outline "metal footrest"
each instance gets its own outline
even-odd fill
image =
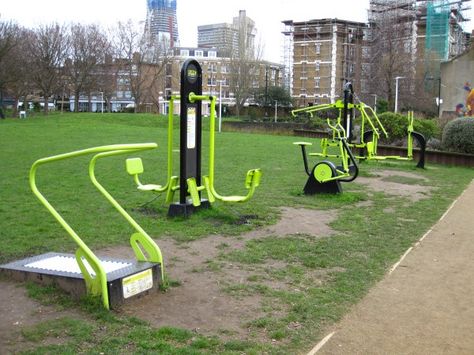
[[[83,276],[73,254],[54,253],[52,252],[0,265],[0,272],[11,278],[21,281],[31,281],[45,285],[56,285],[78,299],[87,294]],[[110,308],[115,308],[128,300],[157,290],[161,281],[161,267],[160,263],[142,262],[134,260],[127,260],[107,258],[99,258],[107,276],[107,284]],[[95,274],[85,261],[86,266],[92,275]]]

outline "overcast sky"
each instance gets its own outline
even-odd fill
[[[197,46],[197,26],[201,25],[219,23],[231,23],[233,18],[238,16],[239,10],[246,10],[247,16],[255,21],[258,33],[258,38],[264,49],[264,59],[276,62],[281,62],[283,40],[281,20],[292,20],[299,21],[324,18],[336,18],[364,22],[367,18],[367,10],[369,6],[369,0],[242,0],[235,1],[215,0],[177,0],[178,26],[181,46]],[[0,18],[4,20],[14,19],[21,25],[28,27],[33,27],[39,24],[55,22],[64,23],[72,22],[91,23],[98,23],[107,27],[112,26],[119,21],[126,21],[130,18],[134,21],[143,21],[146,17],[146,0],[77,0],[73,1],[55,0],[0,0]],[[473,31],[472,21],[465,26],[465,31]],[[474,8],[467,13],[470,18],[474,18]]]

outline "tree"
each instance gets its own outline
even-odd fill
[[[377,93],[379,96],[387,98],[389,107],[394,108],[395,84],[395,77],[400,76],[405,78],[399,81],[399,90],[400,98],[410,96],[407,94],[414,90],[413,83],[415,71],[415,64],[413,34],[414,29],[413,22],[416,15],[408,5],[403,5],[388,2],[375,5],[371,5],[372,17],[372,31],[370,74],[371,92]]]
[[[246,17],[244,12],[241,12],[239,17],[238,38],[238,45],[232,49],[230,60],[230,91],[234,93],[236,104],[236,113],[238,117],[244,105],[251,96],[252,98],[254,84],[257,76],[257,72],[260,66],[261,52],[261,47],[255,48],[254,43],[255,27],[253,22]]]
[[[69,83],[74,96],[75,103],[74,108],[75,113],[79,111],[79,99],[81,94],[88,94],[92,91],[98,91],[99,85],[97,78],[98,77],[99,65],[105,64],[105,59],[108,55],[110,51],[110,44],[104,32],[96,25],[89,25],[75,24],[70,27],[69,42],[69,55],[64,67],[65,73],[69,79]]]
[[[0,114],[1,118],[4,118],[2,109],[3,103],[3,94],[6,89],[6,87],[14,78],[11,74],[10,67],[12,60],[12,52],[19,42],[19,33],[20,27],[16,24],[12,22],[7,22],[1,21],[0,24]]]
[[[271,86],[267,88],[258,88],[255,93],[255,102],[261,106],[272,105],[276,100],[279,106],[284,106],[288,107],[293,105],[293,100],[290,93],[286,88],[275,86]]]
[[[16,118],[18,111],[17,109],[20,101],[23,98],[24,109],[27,110],[28,105],[27,94],[32,91],[33,85],[31,81],[30,62],[30,57],[26,54],[29,44],[32,39],[32,34],[31,30],[19,27],[17,29],[17,43],[11,50],[6,57],[3,63],[4,67],[6,70],[5,77],[7,81],[6,86],[6,91],[14,100],[12,116]]]
[[[33,81],[44,97],[44,113],[48,115],[48,99],[52,96],[59,90],[61,81],[61,69],[65,62],[69,42],[67,39],[67,28],[58,24],[51,24],[38,27],[33,31],[32,40],[28,42],[28,52],[31,57],[31,72]]]
[[[117,63],[119,67],[118,81],[122,88],[128,88],[135,104],[135,112],[140,112],[144,103],[153,103],[159,95],[160,87],[164,86],[166,67],[170,61],[171,53],[168,39],[161,37],[153,36],[145,32],[143,27],[136,27],[130,20],[126,23],[119,23],[115,39],[115,52],[118,59]]]

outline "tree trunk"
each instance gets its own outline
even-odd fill
[[[44,98],[44,115],[48,115],[49,111],[49,107],[48,105],[49,99],[49,95],[45,95]]]
[[[74,93],[74,112],[79,112],[79,98],[80,94],[79,90],[76,90]]]

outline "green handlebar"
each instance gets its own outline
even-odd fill
[[[107,277],[105,271],[100,262],[100,261],[74,230],[44,196],[39,190],[36,183],[36,174],[38,167],[55,162],[91,154],[95,154],[90,163],[89,168],[89,174],[92,182],[99,190],[126,219],[138,231],[142,234],[147,235],[141,228],[123,209],[100,184],[95,177],[94,171],[96,160],[101,157],[116,155],[156,148],[158,146],[154,143],[145,143],[143,144],[123,144],[102,146],[80,150],[39,159],[35,161],[30,170],[29,177],[29,184],[34,194],[65,230],[79,247],[76,253],[76,259],[84,277],[88,291],[95,295],[101,295],[104,307],[108,309],[109,307],[107,283]],[[95,273],[95,277],[89,273],[84,264],[83,258],[87,261],[93,269]],[[155,243],[156,250],[158,250],[158,259],[152,261],[162,262],[161,252]]]

